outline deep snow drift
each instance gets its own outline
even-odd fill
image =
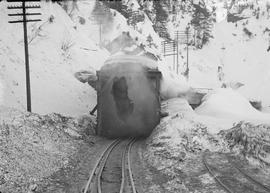
[[[255,121],[263,123],[267,123],[270,124],[270,114],[261,112],[252,107],[248,100],[242,96],[239,92],[234,90],[230,88],[222,88],[215,90],[208,94],[203,98],[202,103],[196,110],[197,114],[206,115],[214,117],[221,118],[231,119],[237,121],[243,120],[250,121]]]

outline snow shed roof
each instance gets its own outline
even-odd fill
[[[147,67],[149,69],[158,69],[158,63],[154,60],[148,58],[144,56],[124,55],[116,55],[118,56],[113,56],[109,58],[109,59],[105,61],[104,65],[101,69],[101,70],[105,70],[112,67],[113,64],[118,63],[128,63],[141,64],[143,66]]]

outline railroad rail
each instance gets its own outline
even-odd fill
[[[245,172],[237,163],[233,162],[231,158],[227,155],[226,156],[226,157],[229,163],[235,168],[243,175],[248,179],[255,184],[257,184],[257,186],[259,186],[265,190],[266,191],[270,193],[270,187],[269,187],[254,179],[255,178]]]
[[[110,143],[101,154],[99,158],[96,162],[91,172],[87,182],[85,186],[82,191],[84,193],[97,193],[108,192],[102,190],[106,188],[105,186],[106,184],[105,180],[106,176],[115,175],[122,179],[117,179],[116,185],[119,180],[119,188],[117,185],[117,191],[114,183],[111,191],[122,193],[129,189],[128,192],[137,193],[131,167],[131,159],[130,161],[131,148],[136,141],[135,137],[131,139],[125,140],[117,139]],[[118,172],[121,176],[117,176]],[[114,180],[117,177],[113,176]],[[111,183],[110,181],[106,183]]]
[[[128,192],[123,190],[128,189],[129,189],[129,192],[136,193],[137,193],[133,176],[131,165],[130,155],[131,149],[133,145],[136,141],[136,139],[132,139],[129,143],[124,153],[123,152],[122,163],[122,180],[121,184],[120,193],[126,192]],[[128,181],[129,183],[126,182],[125,179],[129,179]]]
[[[245,190],[234,190],[234,189],[237,185],[236,184],[232,185],[229,188],[228,182],[226,183],[224,179],[234,179],[230,176],[228,176],[224,175],[224,176],[218,174],[222,174],[222,171],[217,171],[221,169],[217,166],[212,164],[212,167],[207,161],[207,159],[210,153],[211,152],[207,151],[203,153],[202,161],[209,174],[213,177],[217,184],[219,184],[226,192],[231,193],[237,193],[249,191],[254,192],[254,187],[256,190],[256,192],[265,193],[270,193],[270,188],[267,186],[256,180],[251,176],[249,175],[243,170],[234,162],[231,159],[227,154],[222,154],[222,158],[226,158],[224,160],[228,162],[222,166],[224,166],[234,170],[232,175],[237,174],[238,174],[238,179],[245,178],[243,179],[251,183],[249,183],[249,184],[241,182],[241,183],[237,186],[239,187],[245,188]],[[249,186],[249,190],[247,190],[247,185]],[[251,185],[253,189],[250,188]],[[221,177],[223,177],[223,181],[222,179]]]
[[[206,153],[204,153],[203,156],[202,160],[204,165],[206,168],[208,172],[214,179],[217,183],[218,184],[227,192],[230,193],[234,193],[231,189],[224,184],[218,177],[219,176],[216,176],[209,165],[206,160]]]

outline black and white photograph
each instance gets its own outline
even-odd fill
[[[270,0],[0,0],[0,193],[270,193]]]

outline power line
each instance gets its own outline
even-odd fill
[[[184,44],[186,45],[187,55],[186,60],[187,58],[187,65],[184,74],[187,78],[188,80],[189,74],[189,41],[191,38],[191,33],[189,29],[188,27],[186,30],[182,31],[175,31],[175,35],[174,40],[170,40],[162,41],[162,48],[163,56],[165,57],[169,56],[173,56],[173,69],[176,70],[177,75],[179,72],[179,46],[180,44]]]

